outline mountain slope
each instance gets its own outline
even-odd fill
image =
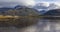
[[[24,7],[20,7],[22,8],[13,9],[7,10],[9,11],[5,11],[4,10],[3,15],[12,15],[23,16],[32,16],[30,15],[35,16],[39,15],[39,13],[37,12],[38,11],[32,8]],[[1,14],[2,14],[2,13],[1,12]]]
[[[49,12],[44,13],[44,15],[49,15],[56,16],[60,16],[60,9],[54,9],[52,10],[47,11]]]

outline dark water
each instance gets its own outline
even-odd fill
[[[42,19],[38,18],[37,21],[37,23],[33,25],[28,26],[24,28],[18,28],[13,26],[9,27],[0,27],[0,32],[60,32],[60,20],[55,20],[57,19],[53,20],[55,19]],[[34,19],[34,21],[35,21],[35,20]]]

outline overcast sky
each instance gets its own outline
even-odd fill
[[[60,5],[60,0],[0,0],[0,7],[12,7],[18,5],[22,5],[29,6],[33,6],[38,2],[48,2],[46,3],[54,2],[58,2]]]
[[[12,7],[16,5],[21,5],[30,6],[34,6],[35,5],[35,1],[33,0],[0,0],[0,7],[4,7],[3,6],[7,7],[10,6],[8,7],[12,6]]]
[[[37,0],[35,1],[39,1],[44,2],[42,1],[49,2],[60,2],[60,0]]]

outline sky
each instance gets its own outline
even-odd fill
[[[34,6],[35,5],[35,1],[33,0],[0,0],[0,7],[6,6],[4,7],[9,6],[21,5],[30,6]]]
[[[52,3],[54,3],[56,5],[60,6],[60,0],[36,0],[36,3],[41,3],[45,5],[43,6],[48,6]]]
[[[42,1],[47,2],[60,2],[60,0],[37,0],[35,1],[39,1],[44,2]]]
[[[52,2],[57,4],[58,6],[60,2],[60,0],[0,0],[0,7],[13,7],[17,5],[21,5],[28,6],[33,6],[37,3],[40,2],[44,2],[45,4],[43,5],[48,5],[48,3],[52,3]]]

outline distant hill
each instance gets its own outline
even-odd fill
[[[2,7],[4,8],[0,8],[0,12],[7,11],[11,9],[14,9],[12,8]]]
[[[18,5],[13,8],[8,7],[4,7],[0,8],[0,12],[2,12],[10,10],[21,8],[23,6]]]
[[[60,16],[60,9],[52,9],[54,10],[50,10],[47,12],[43,14],[46,15],[50,15],[55,16],[53,15],[58,16]]]
[[[13,8],[3,7],[4,8],[0,8],[0,15],[2,15],[6,12],[4,11],[7,11],[11,9],[13,10]]]

